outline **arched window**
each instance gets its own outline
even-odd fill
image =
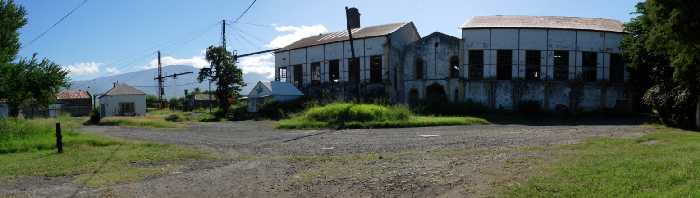
[[[449,67],[449,77],[452,78],[458,78],[459,76],[459,69],[460,71],[459,62],[459,58],[456,56],[452,56],[451,58],[450,56]]]
[[[424,62],[421,58],[417,58],[415,61],[414,67],[414,78],[417,79],[423,79],[424,73]]]

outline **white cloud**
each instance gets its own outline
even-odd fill
[[[121,73],[121,71],[114,67],[108,67],[104,70],[106,71],[108,75],[112,75]]]
[[[258,55],[246,57],[240,59],[238,64],[244,74],[251,73],[255,73],[260,74],[267,75],[268,80],[272,80],[274,77],[274,56],[271,54],[261,54],[263,55]]]
[[[161,57],[161,63],[163,66],[172,65],[189,65],[193,66],[197,68],[202,68],[209,65],[209,64],[206,60],[203,55],[199,55],[201,56],[194,56],[190,58],[178,58],[170,56]],[[154,59],[150,61],[150,63],[145,67],[148,68],[153,68],[157,67],[158,59]]]
[[[317,35],[322,33],[329,32],[325,26],[318,24],[319,25],[305,26],[275,26],[276,31],[280,32],[287,33],[287,34],[275,37],[272,41],[265,46],[271,48],[280,48],[288,45],[296,41],[306,37]]]
[[[100,67],[103,63],[89,62],[83,62],[81,63],[77,63],[66,66],[66,69],[68,69],[71,75],[76,76],[86,76],[98,74],[100,71]]]

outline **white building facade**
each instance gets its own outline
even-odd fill
[[[146,101],[145,97],[146,95],[144,92],[125,84],[119,84],[114,87],[99,97],[100,113],[102,117],[117,116],[141,116],[145,115],[146,111]]]

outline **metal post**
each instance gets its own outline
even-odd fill
[[[56,125],[56,145],[58,152],[59,153],[63,153],[63,147],[62,140],[61,127],[59,122],[57,122]]]

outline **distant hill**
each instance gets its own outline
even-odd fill
[[[76,81],[72,81],[69,89],[74,90],[87,90],[93,93],[101,94],[112,88],[114,82],[124,83],[135,87],[151,95],[156,95],[156,90],[157,83],[154,79],[157,75],[157,68],[120,74],[112,76],[101,77],[90,80]],[[176,79],[169,78],[165,80],[165,97],[168,98],[184,96],[184,90],[193,91],[196,87],[203,91],[208,89],[208,81],[198,83],[196,79],[200,69],[187,65],[171,65],[163,67],[163,74],[168,75],[176,73],[189,72],[194,72],[191,74],[180,76]],[[257,81],[266,80],[264,75],[253,73],[244,74],[244,80],[249,85],[244,88],[241,94],[245,95],[250,91]],[[212,90],[215,90],[215,83],[212,83]]]

